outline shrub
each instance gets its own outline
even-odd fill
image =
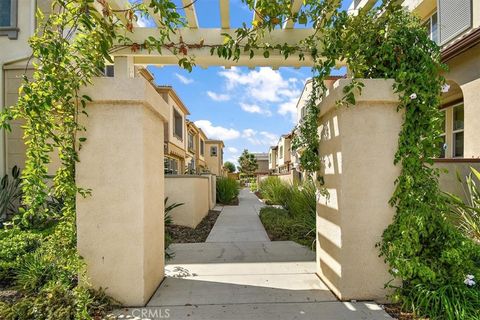
[[[23,260],[26,255],[34,251],[39,247],[44,236],[45,232],[41,232],[21,230],[18,228],[12,228],[10,229],[0,229],[0,282],[7,283],[11,283],[14,279],[16,269],[21,265]]]
[[[294,241],[302,245],[312,248],[315,241],[316,234],[311,232],[308,227],[300,221],[292,217],[290,213],[284,209],[281,209],[269,207],[263,207],[260,212],[260,218],[271,240],[280,241],[287,240]]]
[[[250,183],[249,185],[250,191],[255,192],[259,191],[258,190],[258,186],[257,183],[256,178],[252,178],[250,179]]]
[[[4,221],[7,221],[13,214],[17,212],[19,206],[22,193],[20,186],[21,182],[20,174],[20,170],[15,165],[12,169],[12,173],[10,178],[7,174],[1,179],[0,184],[0,228]]]
[[[74,224],[69,220],[65,219],[57,223],[48,230],[36,231],[21,230],[17,228],[2,231],[2,238],[0,243],[3,253],[11,263],[5,269],[12,285],[19,290],[20,296],[17,300],[8,303],[4,302],[0,303],[0,319],[33,319],[88,319],[97,314],[101,314],[112,306],[112,300],[105,295],[103,291],[97,291],[79,283],[79,278],[85,279],[85,265],[77,253],[75,232],[73,232]],[[11,254],[15,251],[17,255],[16,259],[11,259]],[[8,245],[12,250],[4,249],[4,244]],[[17,241],[17,246],[12,245]]]
[[[285,210],[276,210],[272,208],[266,208],[261,210],[262,221],[270,234],[279,240],[292,240],[305,245],[311,246],[315,240],[316,235],[315,231],[316,227],[316,188],[312,180],[308,180],[301,184],[296,184],[292,185],[281,181],[278,177],[271,176],[260,182],[259,191],[266,201],[267,204],[272,204],[281,205]]]
[[[224,204],[232,204],[237,198],[239,194],[239,188],[236,180],[229,178],[218,178],[216,185],[216,190],[217,202]]]
[[[467,288],[464,284],[458,285],[447,284],[436,288],[425,284],[418,284],[411,289],[405,296],[403,303],[405,308],[411,310],[416,314],[429,316],[431,319],[454,320],[458,319],[467,320],[478,320],[480,316],[480,290],[473,288]]]
[[[259,189],[260,192],[268,204],[282,205],[287,210],[289,205],[292,190],[291,186],[281,181],[280,178],[273,176],[269,176],[264,180],[260,182]]]
[[[291,186],[291,195],[290,200],[287,207],[290,213],[296,220],[300,224],[315,235],[316,225],[316,188],[312,180],[306,180],[303,184],[296,186]]]
[[[167,196],[164,200],[164,226],[166,227],[172,225],[173,225],[173,220],[171,216],[171,211],[176,208],[181,206],[185,204],[183,203],[175,203],[168,205],[168,198]],[[165,258],[168,260],[172,258],[173,257],[173,253],[167,250],[172,242],[172,236],[169,231],[167,227],[164,230],[164,235],[165,239],[164,242],[165,254]]]
[[[466,202],[462,201],[458,196],[447,193],[451,211],[450,217],[453,222],[463,233],[477,242],[480,243],[480,172],[473,168],[471,168],[471,172],[465,179],[464,187]],[[462,179],[458,177],[460,183],[462,183]]]

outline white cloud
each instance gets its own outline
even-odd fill
[[[244,129],[242,135],[243,137],[248,138],[252,137],[258,132],[252,129]]]
[[[276,145],[279,139],[279,137],[275,134],[269,132],[263,131],[259,133],[263,136],[264,140],[265,143],[270,146],[272,145]]]
[[[269,146],[277,144],[278,140],[278,136],[276,134],[269,132],[265,131],[261,131],[259,132],[255,130],[251,129],[244,129],[242,133],[242,137],[246,139],[249,142],[254,145],[260,145]]]
[[[229,147],[227,148],[228,152],[235,154],[238,153],[239,150],[237,148],[233,147]]]
[[[138,27],[144,28],[145,27],[154,27],[156,26],[152,18],[146,16],[139,13],[137,13],[136,16],[137,16],[137,20],[136,22]]]
[[[267,116],[271,116],[272,115],[270,111],[271,110],[265,109],[267,108],[262,108],[255,104],[240,103],[241,109],[249,113],[255,113],[267,115]]]
[[[221,102],[222,101],[226,101],[230,100],[230,96],[227,94],[219,94],[211,91],[207,91],[207,94],[212,100]]]
[[[194,122],[196,126],[200,127],[205,133],[209,139],[231,140],[240,137],[240,132],[236,130],[231,128],[227,128],[219,126],[214,126],[210,121],[206,120],[199,120]]]
[[[232,90],[239,86],[244,86],[245,93],[247,98],[263,102],[280,102],[287,98],[298,97],[301,92],[297,85],[298,81],[294,78],[284,79],[280,72],[267,67],[262,67],[257,70],[242,72],[239,68],[232,67],[231,69],[222,71],[218,74],[226,79],[226,85],[228,90]]]
[[[184,76],[177,73],[175,73],[175,76],[184,84],[190,84],[194,82],[194,80],[190,78],[188,78]]]
[[[297,110],[296,106],[298,101],[298,97],[294,97],[284,102],[279,105],[278,113],[285,116],[290,115],[293,123],[297,122],[296,121],[297,115]]]

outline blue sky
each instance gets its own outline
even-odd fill
[[[190,73],[176,66],[167,66],[163,67],[149,66],[157,84],[172,86],[190,111],[189,119],[193,121],[204,130],[208,137],[212,139],[222,139],[225,143],[225,161],[235,162],[244,148],[252,152],[267,152],[269,147],[277,142],[280,135],[290,132],[294,126],[295,112],[295,107],[304,85],[305,80],[309,78],[311,73],[309,68],[281,68],[275,71],[269,68],[257,68],[253,70],[244,67],[227,69],[220,67],[211,67],[207,69],[196,67]],[[220,25],[219,0],[198,0],[195,4],[200,28],[216,28]],[[250,23],[252,19],[252,14],[240,0],[230,0],[231,24],[233,28],[240,26],[242,22]],[[347,9],[352,0],[344,0],[341,7]],[[174,0],[180,8],[181,0]]]

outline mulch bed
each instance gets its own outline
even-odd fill
[[[402,320],[429,320],[425,318],[420,318],[416,317],[411,313],[404,312],[401,310],[401,306],[398,304],[391,304],[387,305],[383,305],[384,309],[389,315],[395,319]]]
[[[19,299],[22,295],[16,290],[11,289],[6,283],[4,283],[0,282],[0,302],[9,303],[11,303]]]
[[[198,243],[205,242],[219,215],[221,211],[215,211],[211,210],[203,219],[197,226],[195,229],[184,226],[172,225],[166,227],[167,231],[171,234],[173,243]]]

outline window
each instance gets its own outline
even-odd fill
[[[204,147],[205,143],[204,145],[204,140],[201,139],[200,142],[200,153],[203,157],[204,155]]]
[[[189,132],[188,137],[188,149],[194,151],[194,138],[193,134]]]
[[[107,77],[114,77],[114,65],[106,65],[104,71],[104,76]]]
[[[453,136],[453,157],[463,157],[464,153],[464,108],[463,104],[453,107],[453,132],[452,130]]]
[[[441,135],[440,134],[441,139],[440,146],[440,154],[439,158],[445,158],[446,156],[447,145],[446,138],[446,111],[442,111],[442,125],[443,131]]]
[[[426,21],[424,25],[427,29],[430,39],[436,43],[439,44],[438,22],[438,16],[437,12],[434,12]]]
[[[303,119],[305,117],[306,113],[306,106],[305,106],[301,108],[301,119]]]
[[[18,35],[17,20],[17,0],[0,0],[0,36],[8,36],[9,39],[17,39]]]
[[[211,146],[210,149],[210,156],[215,157],[217,157],[218,152],[217,147],[218,146]]]
[[[165,157],[164,160],[164,173],[172,175],[173,174],[178,174],[178,160],[176,159]]]
[[[279,151],[279,158],[282,159],[283,159],[283,146],[280,146]]]
[[[175,136],[181,140],[183,140],[183,119],[180,113],[174,108],[173,107],[174,113],[174,136]]]
[[[196,168],[195,159],[192,159],[188,165],[187,169],[187,173],[190,174],[195,174],[196,172]]]

